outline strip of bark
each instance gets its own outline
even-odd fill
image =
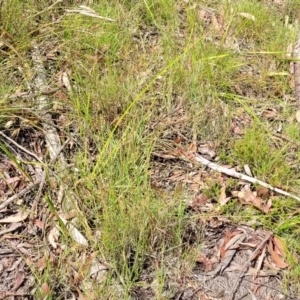
[[[49,98],[45,95],[41,94],[36,98],[37,106],[40,112],[40,116],[44,119],[43,126],[47,148],[49,151],[51,161],[61,149],[61,142],[56,128],[53,123],[52,116],[49,112],[51,105]],[[47,81],[46,70],[45,70],[41,54],[38,46],[34,46],[32,54],[33,66],[36,74],[35,79],[35,85],[37,92],[45,90],[48,88]],[[62,153],[60,155],[61,160],[64,161]]]
[[[295,92],[295,98],[297,106],[297,110],[300,110],[300,31],[299,33],[298,40],[295,46],[293,53],[293,58],[295,59],[294,64],[294,74]]]
[[[236,281],[231,290],[228,300],[233,300],[241,278],[243,277],[248,268],[250,264],[253,259],[265,245],[273,235],[274,234],[270,233],[266,236],[266,238],[262,240],[262,241],[257,247],[248,260],[241,271],[240,272],[238,277]]]

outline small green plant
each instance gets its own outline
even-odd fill
[[[253,175],[268,181],[275,186],[288,186],[296,175],[286,160],[288,149],[288,145],[280,149],[276,148],[270,139],[269,135],[258,124],[246,130],[242,138],[239,139],[232,142],[230,146],[233,160],[237,162],[242,166],[246,164],[250,166]]]

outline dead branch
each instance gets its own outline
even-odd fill
[[[57,130],[54,125],[51,114],[48,112],[50,105],[47,95],[40,94],[36,99],[37,105],[39,110],[41,114],[44,118],[45,122],[43,122],[43,127],[45,134],[45,138],[47,147],[49,151],[51,161],[59,151],[61,147],[61,142]],[[36,74],[35,79],[35,86],[37,91],[42,91],[47,89],[47,80],[46,71],[44,67],[43,61],[38,46],[34,46],[32,54],[33,66]],[[61,159],[64,161],[62,154],[61,155]]]
[[[236,281],[231,290],[228,300],[233,300],[241,278],[243,277],[248,268],[250,264],[253,259],[264,246],[267,242],[273,235],[272,233],[269,233],[266,238],[262,240],[262,241],[257,247],[248,260],[245,264],[240,272],[238,277]]]
[[[2,136],[24,152],[28,154],[34,158],[42,164],[44,164],[42,160],[35,154],[25,148],[6,135],[1,131],[0,130],[0,135]]]
[[[41,182],[41,178],[40,178],[35,181],[31,183],[25,188],[16,194],[9,198],[1,204],[0,205],[0,210],[4,208],[10,204],[12,202],[20,197],[24,195],[32,189]]]
[[[287,196],[299,201],[300,201],[300,198],[292,194],[275,187],[274,187],[269,184],[250,176],[239,173],[233,170],[234,169],[229,169],[218,165],[212,162],[197,154],[195,156],[194,154],[194,159],[198,162],[214,170],[225,174],[229,176],[237,178],[251,183],[258,184],[279,194]]]

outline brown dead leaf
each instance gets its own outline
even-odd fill
[[[64,93],[59,91],[57,92],[56,92],[54,96],[59,100],[66,101],[68,100],[68,96]]]
[[[195,161],[196,161],[195,157],[194,156],[190,151],[186,151],[182,149],[180,149],[179,152],[180,155],[185,157],[187,159],[194,162]]]
[[[196,173],[198,174],[194,175],[192,179],[194,183],[201,184],[199,185],[203,184],[203,180],[201,174],[202,173]]]
[[[224,12],[219,12],[218,20],[219,24],[223,27],[221,28],[224,28],[225,22],[225,16]]]
[[[208,223],[208,226],[212,228],[218,228],[224,225],[224,223],[222,219],[218,218],[211,218]]]
[[[78,273],[77,271],[76,275],[73,280],[73,284],[77,284],[76,285],[82,281],[82,280],[90,275],[88,275],[91,265],[92,262],[95,258],[97,253],[95,252],[86,257],[86,253],[83,253],[80,258],[81,262],[82,260],[82,264],[78,269]],[[69,261],[69,263],[72,267],[73,263],[73,262]],[[75,268],[77,268],[76,265]]]
[[[260,186],[257,189],[257,196],[261,197],[264,201],[265,200],[270,196],[270,193],[269,189],[268,189],[264,187]]]
[[[212,14],[211,18],[212,24],[214,29],[219,32],[222,28],[222,26],[218,21],[218,20],[215,15],[216,14]]]
[[[47,296],[51,293],[51,291],[47,283],[45,282],[41,285],[41,289],[44,295]]]
[[[235,240],[230,243],[231,240],[239,234],[241,234],[241,231],[230,232],[226,231],[228,232],[225,232],[225,236],[224,241],[220,249],[221,258],[223,259],[225,256],[226,252],[232,245],[235,241]]]
[[[211,271],[212,269],[213,264],[209,258],[207,257],[205,253],[200,252],[199,256],[198,257],[197,262],[203,264],[205,268],[205,271]]]
[[[43,221],[36,219],[34,222],[35,226],[36,226],[40,229],[44,229],[44,225]]]
[[[174,140],[175,143],[178,144],[180,144],[183,140],[184,142],[184,138],[178,135]]]
[[[208,14],[206,10],[202,9],[200,9],[199,13],[198,16],[199,14],[199,19],[203,21],[206,21],[204,20],[208,19]]]
[[[200,145],[198,148],[198,152],[201,154],[208,155],[212,158],[214,158],[216,155],[215,151],[214,151],[210,148],[208,144],[203,144],[205,145]]]
[[[38,271],[42,272],[46,266],[46,260],[45,256],[43,257],[36,262],[38,263],[35,263],[35,266],[40,270]]]
[[[14,292],[17,291],[23,282],[25,278],[24,272],[18,271],[17,271],[15,279],[15,283],[13,287],[10,292]]]
[[[293,259],[296,264],[300,263],[299,262],[299,258],[298,260],[297,254],[296,256],[293,252],[292,257]]]
[[[171,176],[167,179],[174,181],[178,181],[178,178],[181,178],[183,176],[184,179],[183,173],[184,175],[183,171],[179,170],[180,171],[176,171],[172,172],[172,176]]]
[[[200,190],[200,186],[201,185],[194,183],[190,185],[190,189],[195,192],[198,192]]]
[[[269,213],[272,202],[270,201],[267,203],[264,202],[262,198],[256,196],[250,189],[250,185],[245,185],[245,186],[238,194],[238,198],[241,200],[245,200],[244,204],[251,204],[255,207],[259,209],[265,213]]]
[[[270,110],[265,110],[262,115],[262,117],[266,118],[267,119],[273,120],[277,118],[276,117],[278,116],[278,114],[276,111]]]
[[[272,201],[273,200],[269,199],[266,204],[265,209],[265,211],[263,212],[268,213],[269,212],[272,206]]]
[[[69,75],[70,71],[68,70],[63,72],[61,77],[62,85],[70,92],[72,91],[71,84],[70,85]]]
[[[231,131],[235,134],[238,135],[240,135],[244,132],[240,129],[239,125],[234,122],[232,122],[230,126]]]
[[[188,147],[189,151],[193,152],[191,153],[196,153],[197,151],[197,144],[193,142],[194,143],[191,143]]]
[[[90,299],[88,300],[93,300],[95,299],[93,295],[91,294],[93,293],[89,293],[88,297],[85,297],[81,291],[80,290],[80,289],[75,286],[74,287],[78,294],[78,300],[85,300]]]
[[[232,197],[226,197],[226,187],[224,184],[221,188],[220,195],[218,199],[218,202],[222,205],[220,206],[224,206],[231,198]]]
[[[281,240],[277,237],[273,237],[273,242],[276,250],[279,250],[276,252],[282,256],[282,257],[286,258],[286,254],[284,248],[285,248]]]
[[[169,159],[176,159],[176,156],[175,156],[171,154],[165,153],[153,152],[152,155],[154,155],[154,156],[168,160]]]
[[[288,267],[288,264],[282,259],[281,258],[274,249],[274,247],[273,240],[270,239],[268,246],[268,250],[271,256],[273,261],[276,265],[278,267],[282,269]]]
[[[201,206],[205,205],[209,198],[204,194],[202,192],[201,194],[194,197],[190,206],[195,210],[198,211]]]
[[[226,244],[224,250],[226,251],[230,249],[238,249],[240,245],[240,241],[244,240],[245,238],[245,234],[240,231],[235,231],[229,236],[231,237],[229,241]]]
[[[57,248],[57,242],[60,234],[59,230],[55,227],[53,227],[50,231],[48,235],[48,240],[52,247],[55,249]]]
[[[220,255],[222,259],[225,257],[226,250],[225,249],[226,245],[229,241],[231,238],[230,232],[225,232],[225,238],[222,245],[220,249]]]
[[[244,241],[246,237],[246,233],[242,233],[239,231],[238,231],[233,233],[229,236],[235,235],[225,244],[224,242],[224,247],[223,252],[225,252],[225,254],[219,266],[218,265],[218,269],[219,267],[221,272],[228,267],[228,266],[233,259],[234,255],[235,257],[236,252],[239,247],[239,243]]]
[[[10,178],[6,179],[5,178],[5,182],[8,184],[12,184],[16,183],[21,180],[21,177],[17,176],[13,177]]]

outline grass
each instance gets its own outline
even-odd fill
[[[90,253],[95,253],[111,266],[106,279],[92,289],[88,285],[88,280],[80,286],[82,293],[91,299],[129,299],[134,288],[151,285],[140,279],[147,264],[153,264],[154,299],[170,299],[176,291],[166,292],[166,285],[177,271],[190,272],[198,245],[185,245],[183,239],[195,221],[186,214],[188,200],[191,196],[186,187],[169,192],[153,187],[149,171],[154,169],[152,150],[166,151],[167,147],[174,148],[174,144],[163,138],[165,134],[179,132],[185,136],[186,145],[194,141],[201,143],[212,142],[221,162],[241,166],[248,164],[255,177],[299,194],[299,151],[291,142],[274,137],[277,128],[282,127],[282,134],[292,141],[298,142],[299,124],[291,118],[295,113],[293,90],[290,85],[289,75],[289,61],[286,55],[288,45],[295,42],[297,35],[300,5],[291,1],[281,6],[269,1],[201,1],[203,5],[215,10],[215,16],[202,10],[199,4],[190,5],[183,1],[89,1],[92,8],[101,15],[113,18],[117,22],[108,22],[78,14],[63,15],[65,10],[86,3],[82,1],[64,1],[47,10],[52,1],[0,1],[1,43],[0,63],[3,71],[1,75],[1,130],[9,120],[16,120],[9,130],[19,130],[17,139],[20,144],[27,131],[18,120],[31,118],[28,110],[23,111],[24,106],[35,113],[35,103],[28,99],[11,101],[5,95],[27,90],[34,76],[30,55],[32,44],[37,43],[42,49],[49,76],[49,85],[57,86],[62,71],[68,71],[72,84],[72,90],[66,97],[55,99],[60,105],[52,111],[55,116],[64,116],[63,124],[57,122],[63,140],[72,133],[75,138],[74,148],[68,150],[68,161],[75,166],[58,173],[69,194],[75,196],[74,207],[78,213],[77,226],[90,242]],[[299,221],[298,213],[290,219],[289,215],[298,209],[298,202],[276,196],[273,201],[273,210],[267,216],[252,208],[244,209],[233,200],[217,213],[230,216],[233,221],[251,223],[255,226],[269,229],[281,236],[287,245],[290,262],[300,255],[298,227]],[[52,291],[47,299],[61,299],[66,291],[79,286],[68,267],[69,261],[84,273],[84,262],[80,255],[83,250],[66,236],[61,238],[65,248],[56,265],[48,261],[43,273],[34,268],[37,289],[35,297],[42,300],[41,284],[46,281]],[[288,280],[298,286],[300,270],[296,265],[287,276]],[[207,179],[207,192],[217,198],[221,188]],[[278,116],[271,120],[263,117],[264,110],[275,110]],[[55,203],[56,194],[48,189],[47,196],[59,212],[59,205]],[[179,117],[173,110],[183,106],[184,119],[177,124]],[[237,182],[233,180],[226,189],[233,189]],[[181,258],[172,266],[170,259]],[[238,127],[239,133],[233,133],[233,126]],[[165,163],[166,174],[170,167]]]

